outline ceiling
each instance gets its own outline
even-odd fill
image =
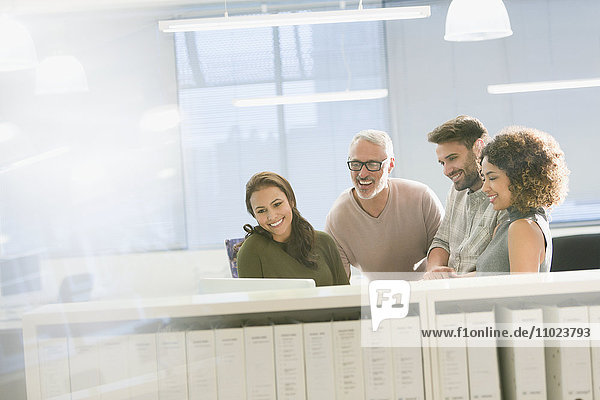
[[[347,1],[315,0],[267,0],[263,1],[257,0],[0,0],[0,12],[14,15],[40,14],[49,13],[88,12],[120,9],[124,10],[175,7],[214,9],[217,10],[224,9],[225,5],[236,13],[260,11],[262,6],[266,6],[267,12],[274,12],[292,10],[301,8],[306,9],[324,7],[345,7],[349,8],[357,6],[358,0]],[[381,4],[380,0],[363,0],[363,5],[374,4]],[[423,1],[412,1],[408,1],[420,3]],[[401,0],[404,4],[407,0]]]

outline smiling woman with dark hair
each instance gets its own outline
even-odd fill
[[[348,280],[335,243],[329,235],[323,232],[315,231],[310,223],[302,217],[296,207],[296,198],[291,186],[286,179],[273,172],[260,172],[251,177],[246,186],[246,205],[248,212],[258,221],[258,226],[245,225],[244,229],[247,233],[246,238],[238,254],[237,260],[239,277],[258,278],[309,278],[314,280],[317,286],[348,284]]]
[[[509,219],[499,224],[489,245],[477,260],[476,269],[478,274],[493,273],[548,272],[551,266],[552,250],[552,240],[548,223],[547,210],[553,206],[561,203],[566,197],[569,171],[566,165],[564,155],[556,140],[548,134],[534,129],[514,126],[507,128],[495,137],[482,151],[481,160],[482,177],[484,181],[483,188],[495,210],[508,209]]]

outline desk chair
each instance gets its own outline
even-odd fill
[[[69,275],[62,280],[59,290],[58,302],[62,303],[75,302],[85,302],[90,300],[91,293],[93,289],[94,282],[93,275],[88,273],[83,273],[81,274]]]
[[[583,235],[578,235],[558,237],[553,237],[553,254],[551,272],[562,271],[583,270],[600,268],[600,234],[587,234]]]
[[[238,278],[237,255],[239,249],[245,238],[235,238],[233,239],[226,239],[225,244],[229,261],[231,274],[233,278]]]

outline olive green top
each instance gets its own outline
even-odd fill
[[[348,278],[343,267],[336,244],[328,234],[320,231],[315,231],[315,241],[313,250],[317,264],[316,268],[310,268],[304,265],[285,252],[285,243],[280,243],[256,233],[249,236],[244,242],[237,256],[239,278],[282,278],[313,279],[317,286],[324,286],[348,284]]]

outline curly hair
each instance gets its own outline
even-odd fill
[[[290,238],[285,246],[285,251],[291,256],[304,265],[312,269],[318,267],[312,249],[315,242],[315,232],[313,227],[306,219],[302,217],[296,206],[296,198],[290,183],[283,177],[273,172],[264,171],[254,174],[249,180],[246,185],[246,196],[245,198],[247,210],[253,217],[255,217],[250,200],[253,193],[266,187],[277,187],[285,194],[292,210],[292,230]],[[266,237],[272,240],[272,235],[259,225],[255,226],[247,224],[242,227],[247,233],[246,238],[255,233]]]
[[[550,208],[561,203],[566,197],[568,190],[568,176],[570,172],[567,167],[564,154],[558,143],[551,135],[535,129],[518,126],[512,126],[504,129],[485,146],[480,157],[480,163],[486,156],[488,162],[503,170],[508,175],[513,207],[520,212],[526,212],[534,208]]]
[[[462,115],[444,123],[428,133],[428,141],[432,143],[439,144],[454,141],[462,143],[467,149],[471,149],[477,140],[481,139],[485,142],[489,141],[488,131],[480,121],[476,118],[464,115]]]

